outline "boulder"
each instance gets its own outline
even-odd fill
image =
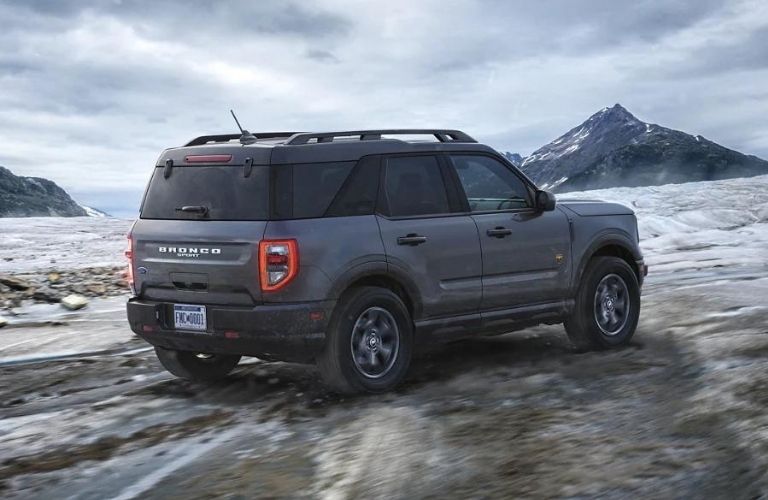
[[[13,276],[7,275],[0,275],[0,283],[4,285],[13,290],[22,291],[28,290],[32,285],[28,282],[22,279]]]
[[[1,315],[0,317],[0,329],[8,324],[8,321],[4,318]]]
[[[63,307],[69,310],[77,310],[82,308],[88,305],[88,299],[82,295],[72,294],[65,297],[60,301]]]

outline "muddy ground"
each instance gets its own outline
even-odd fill
[[[454,343],[420,353],[406,384],[394,394],[341,399],[323,390],[313,367],[248,359],[224,382],[206,386],[177,380],[162,370],[152,351],[130,333],[123,320],[122,298],[105,299],[78,313],[60,313],[51,321],[51,311],[40,309],[0,331],[0,496],[11,498],[297,498],[596,497],[756,498],[768,493],[768,284],[765,269],[734,268],[708,273],[682,272],[650,277],[644,291],[641,322],[631,347],[600,353],[575,353],[559,326],[539,327],[503,336]]]

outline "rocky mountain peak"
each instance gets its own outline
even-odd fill
[[[522,162],[521,169],[544,189],[559,190],[597,189],[604,187],[650,185],[720,179],[768,173],[768,163],[761,159],[744,155],[697,136],[641,121],[619,103],[613,106],[604,108],[591,116],[581,124],[533,153]]]

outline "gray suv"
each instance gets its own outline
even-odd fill
[[[140,216],[129,234],[129,272],[133,294],[126,306],[131,329],[154,346],[160,362],[174,375],[196,381],[224,378],[244,356],[317,364],[326,383],[340,393],[387,391],[404,379],[415,344],[441,342],[478,335],[499,334],[538,324],[564,323],[571,341],[580,348],[606,348],[628,343],[638,323],[641,284],[647,271],[638,244],[637,223],[633,211],[621,205],[594,201],[556,202],[553,195],[540,189],[501,155],[458,130],[369,130],[321,133],[268,133],[204,136],[161,153],[143,199]]]

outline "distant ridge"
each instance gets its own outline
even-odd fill
[[[768,174],[768,162],[757,157],[740,153],[698,136],[641,121],[621,105],[617,104],[598,111],[581,124],[524,159],[519,167],[542,188],[558,191],[570,191],[625,186],[641,186],[743,177]]]
[[[19,217],[52,216],[71,217],[88,215],[85,209],[76,203],[63,189],[53,182],[44,178],[16,176],[6,168],[0,166],[0,217]]]

